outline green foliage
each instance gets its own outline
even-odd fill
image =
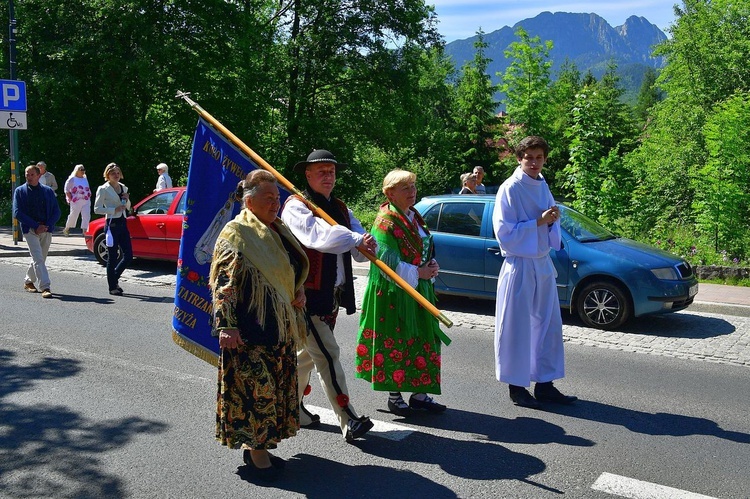
[[[570,160],[564,171],[565,179],[564,188],[574,194],[572,205],[581,212],[606,224],[613,224],[619,228],[627,226],[627,222],[623,219],[629,212],[629,197],[634,181],[622,158],[623,154],[632,148],[630,138],[634,133],[627,106],[620,101],[622,90],[618,85],[615,65],[611,64],[601,81],[591,86],[585,86],[575,99],[572,112],[572,122],[565,135],[570,141]]]
[[[487,69],[491,60],[484,55],[488,46],[484,39],[484,33],[480,30],[477,34],[477,41],[473,44],[476,50],[474,59],[464,66],[455,88],[456,97],[453,115],[455,121],[454,140],[458,147],[456,166],[460,170],[452,172],[457,175],[472,170],[474,166],[479,165],[487,169],[497,162],[497,154],[493,146],[494,132],[497,120],[494,113],[498,103],[493,100],[496,89],[487,73]]]
[[[550,107],[550,70],[552,63],[549,59],[549,53],[554,44],[550,41],[542,43],[539,37],[530,37],[524,29],[519,27],[515,32],[521,41],[511,43],[509,50],[505,51],[505,57],[513,60],[502,77],[501,91],[506,95],[504,102],[508,113],[515,123],[524,124],[524,134],[547,136],[548,126],[548,114]]]
[[[750,200],[747,195],[750,188],[750,155],[747,150],[747,145],[750,140],[750,93],[743,93],[731,97],[727,100],[718,104],[708,119],[703,129],[709,156],[705,165],[699,169],[695,181],[700,183],[695,189],[696,194],[692,206],[695,211],[696,225],[700,232],[713,235],[715,252],[722,248],[736,255],[750,255],[750,246],[746,246],[748,238],[743,238],[750,228],[748,217],[750,210]]]

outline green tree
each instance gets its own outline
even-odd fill
[[[645,72],[642,84],[638,94],[634,112],[641,123],[645,125],[648,118],[650,109],[658,102],[664,98],[663,92],[659,88],[656,82],[657,77],[657,73],[654,68],[648,67]]]
[[[501,90],[505,95],[504,102],[507,111],[513,122],[523,126],[525,135],[537,135],[546,136],[549,129],[550,95],[549,89],[551,80],[550,73],[552,63],[549,59],[549,53],[553,46],[552,41],[541,42],[539,37],[530,37],[524,29],[519,27],[514,34],[521,40],[510,44],[510,48],[504,52],[506,58],[513,60],[502,76]]]
[[[750,68],[744,61],[750,48],[750,3],[724,0],[686,0],[675,11],[678,17],[671,29],[671,38],[657,48],[655,55],[665,56],[668,63],[656,80],[667,96],[651,108],[650,119],[638,148],[625,161],[639,180],[632,197],[632,229],[636,237],[667,238],[676,239],[675,232],[681,232],[686,247],[695,246],[700,241],[711,241],[710,247],[718,248],[721,231],[708,233],[707,221],[715,214],[715,206],[705,198],[703,173],[706,166],[713,164],[709,151],[706,125],[715,119],[713,115],[722,108],[716,106],[726,101],[733,95],[750,91]]]
[[[573,119],[567,135],[570,141],[570,163],[564,168],[565,187],[574,193],[573,206],[588,215],[610,225],[619,225],[629,210],[629,197],[634,183],[630,171],[623,165],[622,156],[633,148],[631,137],[634,133],[629,108],[621,100],[624,90],[620,87],[616,74],[616,65],[611,62],[601,80],[593,86],[585,86],[577,96],[573,109]]]
[[[694,204],[697,226],[700,233],[712,236],[714,252],[718,253],[725,251],[732,257],[750,255],[750,245],[748,213],[750,213],[750,199],[747,194],[750,190],[750,156],[747,145],[750,141],[750,93],[745,92],[733,96],[717,105],[704,126],[704,134],[706,138],[706,146],[709,156],[705,166],[699,169],[695,181],[701,185],[696,186]]]
[[[455,126],[455,140],[459,149],[453,174],[455,179],[462,173],[469,171],[476,165],[481,165],[488,171],[497,161],[497,153],[494,147],[494,137],[498,121],[494,113],[498,103],[493,98],[497,89],[486,72],[491,60],[486,55],[487,44],[484,39],[484,34],[480,29],[477,33],[477,39],[474,43],[475,53],[473,60],[466,63],[463,67],[455,88],[456,98],[454,114]]]

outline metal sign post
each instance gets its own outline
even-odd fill
[[[22,110],[16,109],[21,99],[20,92],[20,87],[11,85],[7,87],[3,86],[3,93],[1,105],[11,104],[16,107],[7,110],[10,116],[0,121],[0,128],[9,128],[9,134],[10,164],[11,172],[11,199],[13,199],[13,195],[19,184],[16,164],[18,156],[18,149],[17,130],[22,127],[15,126],[16,121],[11,119],[13,114],[11,111],[18,113]],[[13,0],[9,0],[9,53],[10,75],[11,82],[16,76],[16,23]],[[18,221],[14,216],[13,221],[13,240],[15,244],[22,240],[22,235]],[[23,84],[22,121],[24,130],[26,121],[25,117],[26,103],[25,84]],[[12,92],[19,90],[18,94]],[[6,90],[9,93],[5,95]]]

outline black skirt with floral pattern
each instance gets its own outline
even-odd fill
[[[275,346],[241,345],[235,349],[222,349],[219,361],[216,427],[216,439],[230,448],[273,449],[280,440],[294,436],[299,428],[299,409],[297,384],[296,353],[293,341]]]

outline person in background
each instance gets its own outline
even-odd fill
[[[79,214],[81,218],[81,227],[84,234],[88,230],[91,214],[91,190],[85,172],[84,165],[78,163],[64,184],[64,192],[66,197],[66,201],[70,207],[70,213],[67,219],[63,234],[69,237],[69,231],[76,226]]]
[[[519,165],[512,175],[498,189],[493,216],[493,227],[504,259],[498,278],[496,305],[495,352],[497,380],[509,385],[510,398],[517,405],[530,408],[540,408],[540,402],[571,404],[578,398],[564,395],[553,385],[553,381],[565,377],[562,323],[556,280],[556,273],[550,254],[552,248],[559,250],[561,246],[561,234],[559,209],[541,172],[549,152],[549,146],[541,136],[530,136],[523,139],[514,150]],[[534,397],[525,388],[535,381]]]
[[[483,179],[485,175],[484,168],[481,166],[474,166],[473,173],[476,178],[476,185],[474,190],[476,194],[486,194],[486,188],[483,183]]]
[[[58,186],[55,176],[50,172],[47,171],[47,164],[43,161],[39,161],[36,165],[42,173],[38,182],[49,187],[56,193]]]
[[[369,381],[374,390],[389,392],[387,407],[391,413],[401,416],[409,416],[420,410],[436,413],[445,412],[446,406],[436,402],[428,394],[441,394],[441,347],[439,326],[436,319],[421,305],[371,263],[368,282],[363,299],[355,361],[356,376]],[[389,201],[382,205],[372,227],[372,233],[378,245],[378,257],[431,303],[436,303],[433,280],[438,274],[439,266],[432,256],[434,252],[432,237],[423,219],[413,208],[416,198],[415,173],[397,169],[388,173],[383,180],[383,192]],[[407,405],[401,394],[402,389],[413,392]]]
[[[105,183],[96,190],[94,213],[106,216],[106,226],[105,233],[107,233],[106,243],[108,251],[107,270],[107,279],[110,295],[123,296],[123,291],[119,284],[119,279],[132,259],[132,248],[130,234],[127,225],[127,211],[131,206],[127,187],[119,181],[124,178],[118,165],[114,163],[109,163],[104,170]]]
[[[172,181],[168,173],[168,166],[164,163],[160,163],[155,167],[159,175],[157,180],[156,187],[153,192],[157,192],[164,189],[172,188]]]
[[[41,290],[42,298],[52,298],[49,273],[46,267],[46,260],[50,245],[54,227],[61,215],[60,209],[52,189],[40,183],[40,169],[35,165],[30,165],[25,170],[26,182],[15,189],[13,197],[13,217],[19,221],[32,259],[26,274],[24,289],[28,292],[35,293]]]
[[[460,176],[461,179],[462,187],[459,194],[475,194],[476,178],[473,173],[465,173]]]
[[[307,276],[309,265],[306,255],[289,230],[277,216],[280,204],[279,190],[273,175],[264,170],[254,170],[238,185],[237,194],[242,197],[243,209],[235,218],[226,224],[216,241],[209,278],[215,322],[213,332],[218,338],[221,351],[218,369],[218,391],[216,411],[216,439],[229,448],[243,448],[243,459],[254,476],[264,481],[272,481],[278,478],[286,461],[269,453],[281,440],[294,436],[299,428],[299,408],[296,349],[306,340],[306,329],[304,308],[306,301],[303,284]]]
[[[323,149],[311,152],[305,161],[298,162],[294,167],[295,171],[304,175],[307,181],[304,197],[289,196],[282,210],[281,217],[304,248],[310,261],[311,271],[305,284],[307,300],[307,316],[309,320],[309,331],[306,348],[298,350],[300,422],[303,427],[319,426],[320,416],[306,411],[303,401],[313,367],[317,370],[324,391],[338,420],[344,438],[349,442],[361,437],[375,425],[367,416],[358,416],[351,404],[344,372],[340,360],[340,350],[333,333],[340,306],[350,315],[356,311],[351,258],[367,259],[355,249],[363,244],[373,254],[376,248],[374,239],[367,233],[351,211],[341,200],[331,194],[335,186],[337,170],[345,165],[337,162],[332,153]],[[332,226],[313,212],[308,204],[309,199],[339,224]]]

